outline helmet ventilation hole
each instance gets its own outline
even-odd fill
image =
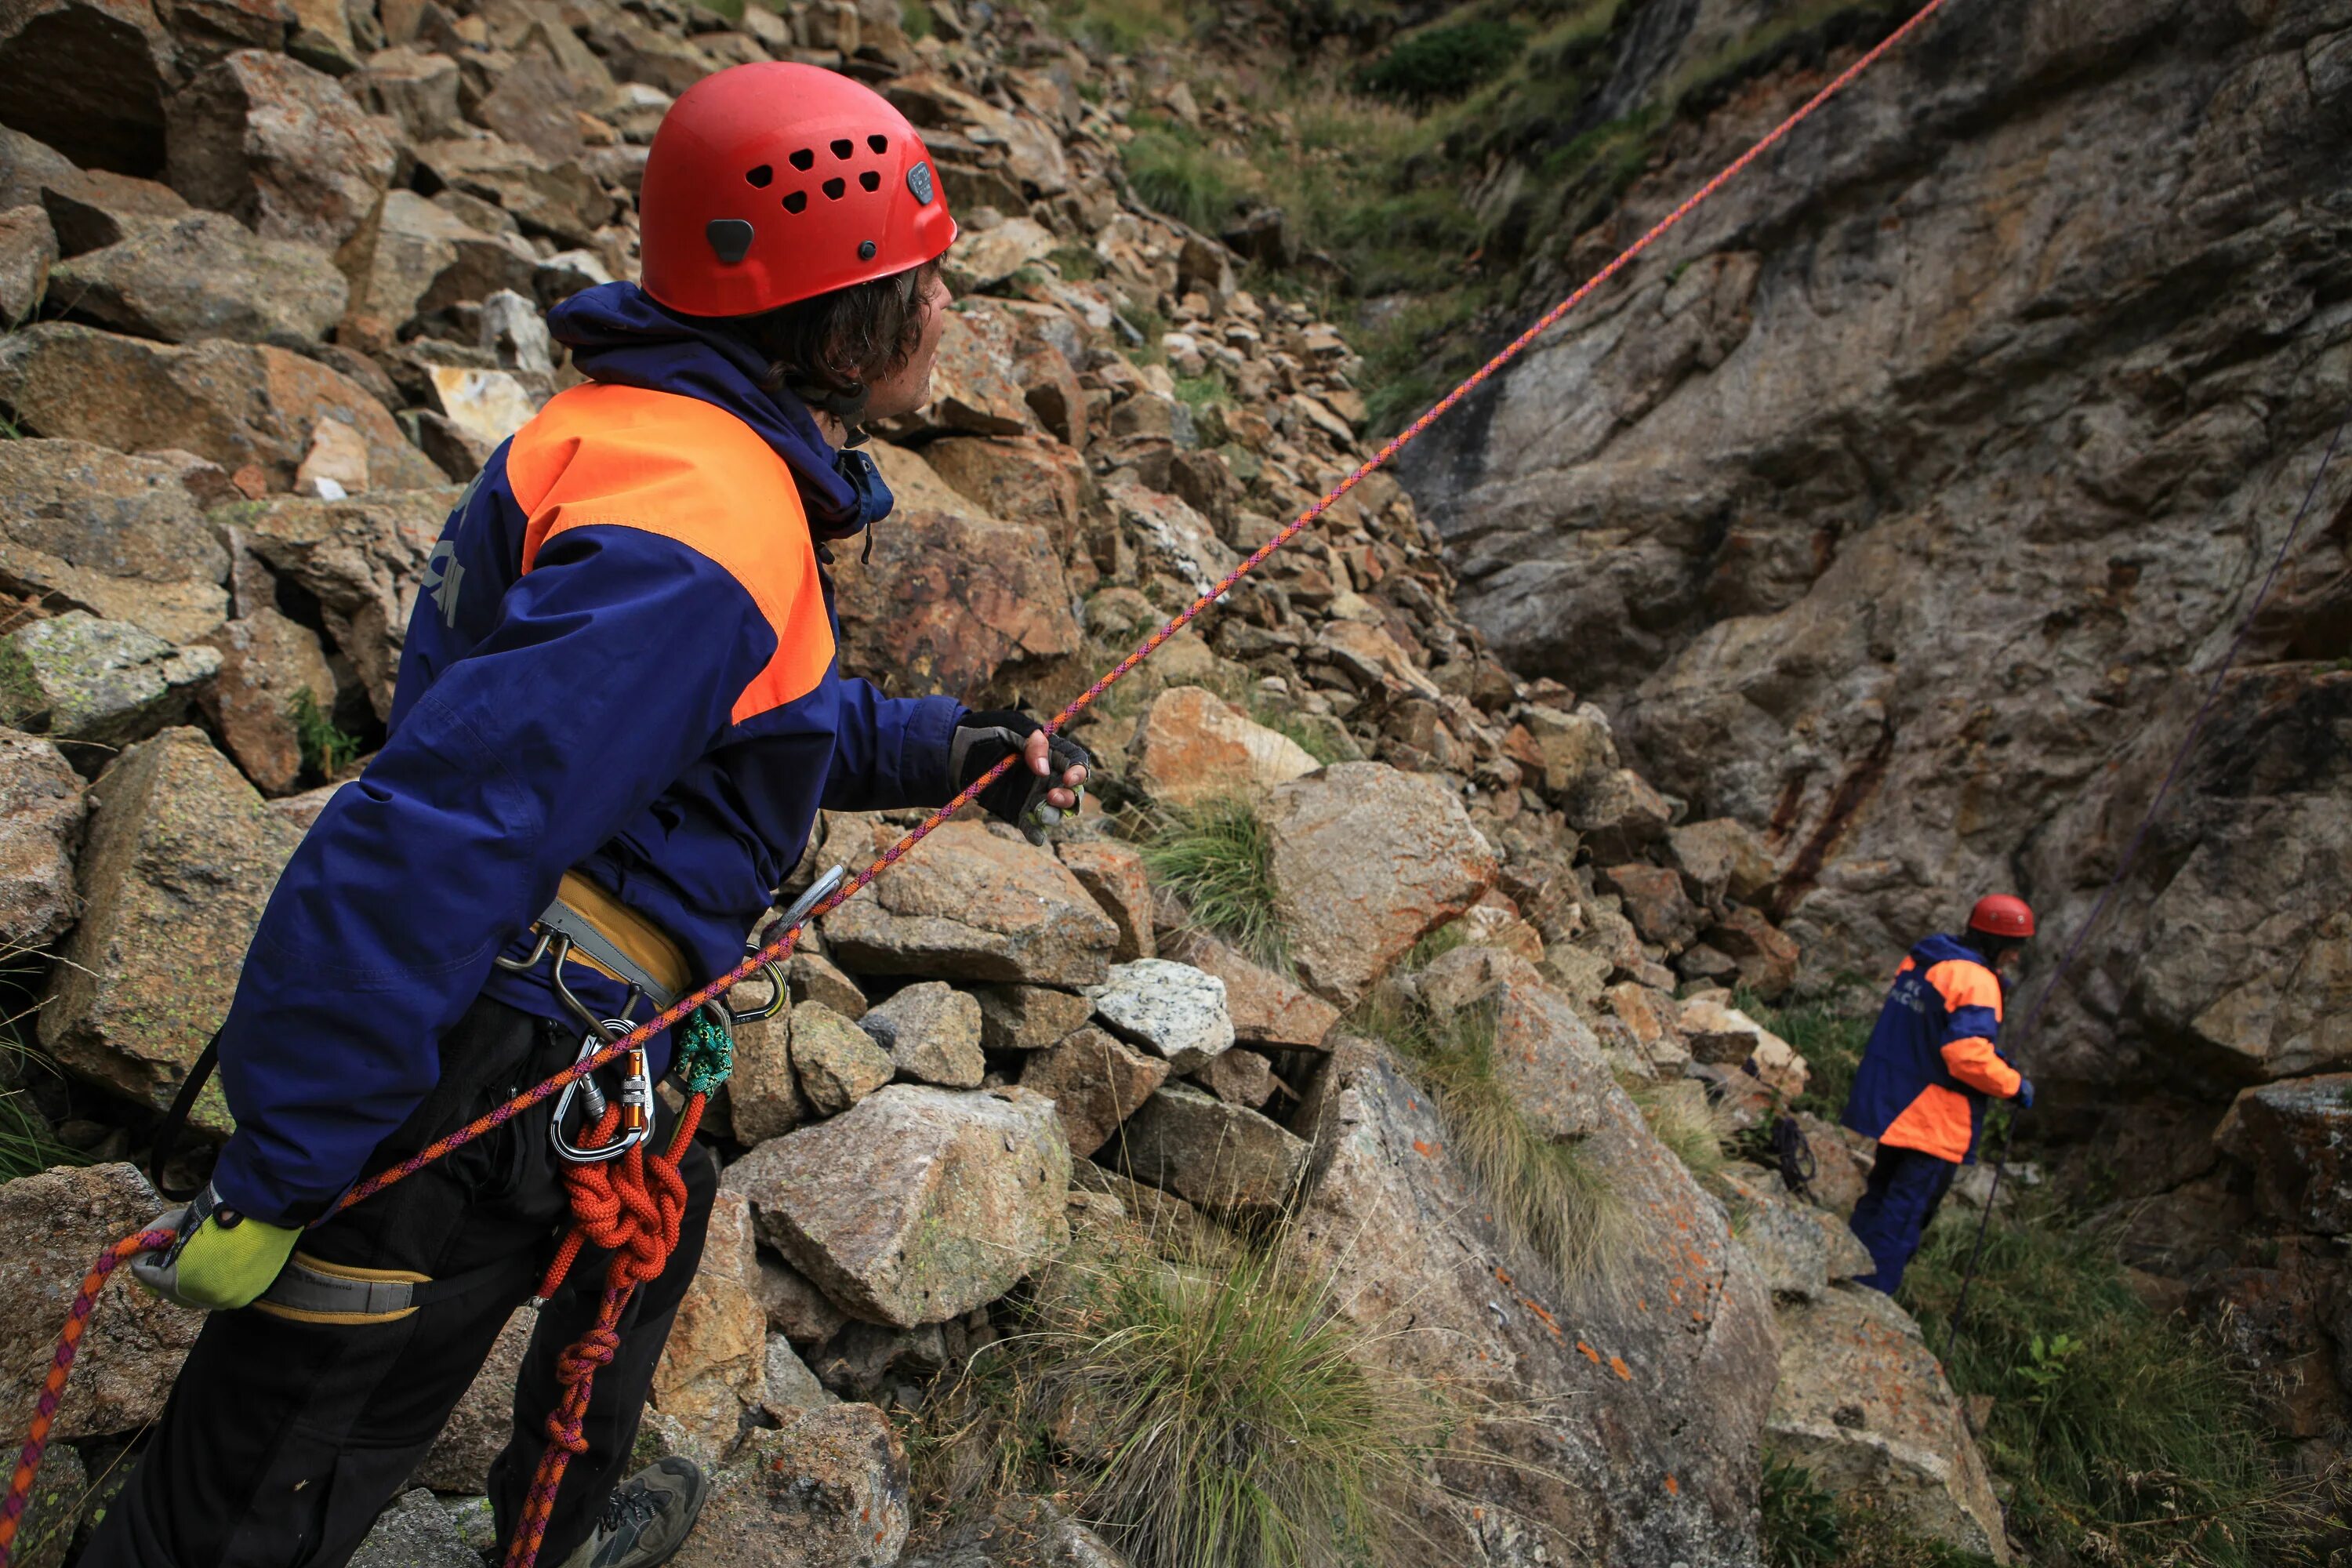
[[[834,156],[840,160],[846,160],[852,156],[855,150],[854,142],[846,139],[839,139],[831,142],[830,147]]]
[[[812,168],[814,161],[814,154],[812,150],[804,148],[791,153],[788,161],[796,170],[806,171]]]
[[[873,153],[879,154],[887,153],[889,140],[885,136],[877,133],[867,136],[867,144]]]
[[[764,188],[772,183],[773,176],[772,166],[762,164],[747,171],[745,176],[748,183],[756,188]]]
[[[845,193],[845,183],[838,176],[824,181],[821,188],[828,199],[840,200]]]
[[[798,214],[805,209],[808,200],[806,194],[801,191],[794,191],[782,197],[782,205],[788,213]]]
[[[859,174],[858,180],[860,186],[868,193],[878,191],[881,184],[881,177],[878,172],[869,170]]]

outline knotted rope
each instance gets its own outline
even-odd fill
[[[1268,558],[1519,355],[1544,333],[1940,11],[1947,0],[1927,0],[1926,4],[1441,399],[1135,648],[1043,726],[1056,733]],[[1020,761],[1017,752],[998,762],[813,909],[806,917],[723,974],[613,1042],[395,1165],[356,1184],[330,1213],[341,1213],[486,1133],[682,1021],[792,952],[807,924],[837,908],[889,868]],[[566,1401],[550,1424],[551,1447],[535,1481],[527,1520],[537,1514],[537,1530],[520,1528],[506,1559],[507,1568],[532,1568],[562,1470],[573,1451],[595,1368],[612,1356],[606,1343],[639,1277],[621,1287],[609,1272],[605,1303],[595,1326],[565,1357]],[[170,1231],[150,1230],[113,1245],[92,1269],[77,1296],[36,1418],[0,1511],[0,1568],[5,1568],[85,1322],[109,1273],[126,1257],[170,1247],[177,1238]],[[615,1249],[614,1270],[637,1270],[662,1201],[640,1184],[649,1208],[640,1209],[625,1175],[612,1180],[610,1200],[632,1217],[614,1221],[627,1245]],[[667,1170],[671,1178],[698,1121],[706,1090],[694,1092],[669,1150],[638,1171]],[[567,1269],[583,1244],[575,1224],[561,1259]],[[659,1252],[665,1262],[677,1237],[674,1222]],[[576,1213],[583,1191],[572,1187]]]

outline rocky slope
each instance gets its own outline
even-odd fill
[[[1372,480],[1118,690],[1084,727],[1111,805],[1049,851],[974,820],[946,827],[793,959],[788,1014],[747,1030],[713,1132],[729,1168],[706,1265],[658,1376],[646,1442],[698,1454],[725,1478],[686,1563],[887,1563],[907,1545],[1010,1563],[925,1514],[902,1448],[934,1384],[994,1339],[1036,1272],[1138,1215],[1254,1228],[1326,1277],[1366,1350],[1501,1412],[1438,1468],[1450,1561],[1731,1563],[1752,1559],[1762,1430],[1848,1456],[1856,1490],[1927,1500],[1918,1527],[2000,1554],[2000,1520],[1948,1393],[1898,1313],[1860,1300],[1840,1226],[1754,1172],[1709,1190],[1655,1137],[1636,1099],[1677,1098],[1748,1126],[1803,1083],[1804,1063],[1731,1007],[1719,982],[1785,993],[1801,956],[1763,909],[1773,874],[1751,832],[1685,813],[1622,762],[1608,718],[1559,684],[1516,677],[1461,617],[1436,534],[1394,482]],[[0,660],[0,931],[60,1078],[32,1071],[8,1099],[30,1130],[89,1161],[2,1186],[0,1415],[21,1421],[63,1301],[89,1253],[157,1206],[131,1164],[225,1008],[257,913],[301,833],[383,731],[401,644],[442,518],[485,454],[572,377],[540,319],[546,304],[635,268],[634,186],[662,108],[697,77],[736,60],[803,58],[872,80],[922,127],[967,231],[934,400],[877,447],[899,503],[866,560],[838,563],[845,664],[898,690],[1055,702],[1361,458],[1355,357],[1330,323],[1237,286],[1240,255],[1128,201],[1115,173],[1125,111],[1155,87],[1013,15],[930,6],[931,36],[910,41],[895,5],[804,5],[725,19],[653,0],[361,0],[151,8],[143,0],[40,0],[0,17],[0,582],[13,599]],[[1341,1026],[1369,998],[1491,1017],[1508,1117],[1592,1173],[1620,1218],[1612,1282],[1559,1273],[1520,1233],[1481,1216],[1481,1181],[1394,1047]],[[108,1305],[63,1415],[33,1562],[57,1563],[163,1392],[193,1322],[162,1305]],[[1183,808],[1237,794],[1250,801],[1286,960],[1247,952],[1195,920],[1138,848]],[[470,1563],[526,1310],[362,1561]],[[1775,1376],[1783,1354],[1887,1392],[1871,1411],[1824,1422]],[[797,875],[871,859],[904,823],[832,816]],[[1081,1523],[1039,1525],[1070,1563],[1116,1560]],[[1824,1201],[1852,1197],[1849,1152],[1823,1133]]]

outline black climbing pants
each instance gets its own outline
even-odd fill
[[[408,1483],[516,1308],[530,1298],[569,1211],[558,1161],[548,1142],[552,1098],[308,1234],[301,1250],[332,1263],[451,1279],[506,1258],[516,1265],[463,1295],[428,1303],[403,1319],[351,1325],[295,1322],[250,1309],[209,1317],[134,1471],[80,1562],[89,1568],[340,1568],[362,1542],[380,1510]],[[539,1562],[554,1568],[587,1536],[627,1463],[653,1373],[701,1250],[718,1180],[715,1161],[698,1148],[682,1164],[689,1204],[668,1269],[632,1300],[615,1360],[596,1375],[584,1430],[589,1447],[571,1461]],[[369,1163],[369,1173],[407,1156],[572,1062],[579,1036],[485,998],[442,1041],[440,1084]],[[559,1398],[556,1358],[596,1317],[608,1254],[590,1249],[578,1259],[564,1288],[541,1308],[514,1389],[511,1434],[488,1479],[501,1542],[518,1517],[544,1445],[544,1417]]]

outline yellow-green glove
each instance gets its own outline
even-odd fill
[[[285,1266],[302,1233],[300,1229],[267,1224],[223,1207],[209,1184],[191,1204],[158,1217],[152,1227],[176,1230],[181,1239],[166,1252],[143,1254],[131,1262],[131,1274],[145,1287],[170,1300],[202,1310],[242,1309],[265,1293]]]

